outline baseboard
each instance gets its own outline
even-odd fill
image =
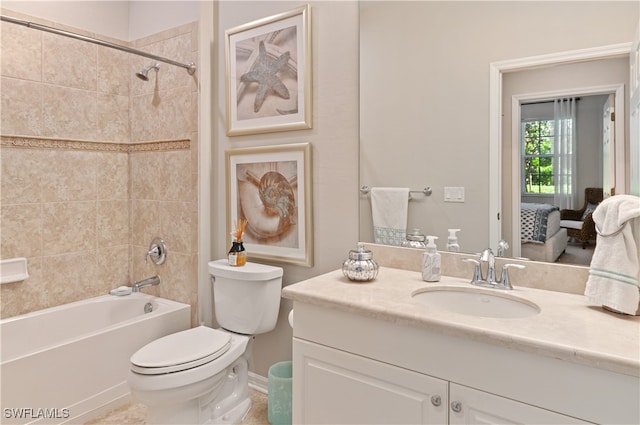
[[[248,381],[249,387],[255,390],[263,393],[268,395],[268,380],[267,378],[252,372],[249,372]]]

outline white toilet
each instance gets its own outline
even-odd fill
[[[132,355],[128,382],[133,398],[147,406],[146,424],[230,424],[239,423],[251,406],[248,384],[248,364],[251,354],[253,335],[268,332],[275,328],[279,310],[282,284],[282,268],[248,262],[244,267],[231,267],[226,259],[209,262],[209,272],[212,276],[215,312],[215,317],[222,329],[217,329],[201,326],[169,335],[149,343]]]

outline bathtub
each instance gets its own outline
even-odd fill
[[[4,424],[42,424],[83,423],[129,401],[130,393],[126,382],[130,356],[141,347],[155,339],[190,327],[190,305],[180,303],[140,293],[124,296],[105,295],[5,319],[0,321],[1,356],[0,373],[1,388],[0,397],[1,413],[0,422]],[[145,307],[149,303],[153,310],[145,314]]]

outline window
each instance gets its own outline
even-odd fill
[[[553,143],[555,135],[554,132],[554,120],[531,120],[522,122],[522,129],[523,175],[522,190],[524,194],[554,194],[555,190],[554,181],[554,154]]]

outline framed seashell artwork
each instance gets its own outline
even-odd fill
[[[234,224],[246,219],[246,225],[244,229],[243,242],[249,258],[258,258],[307,266],[313,266],[311,168],[311,143],[305,143],[233,149],[225,151],[226,167],[227,242],[229,246],[236,231]]]
[[[260,19],[225,31],[226,87],[226,103],[227,135],[232,136],[239,135],[312,128],[310,10],[310,5],[301,7],[272,16]]]

